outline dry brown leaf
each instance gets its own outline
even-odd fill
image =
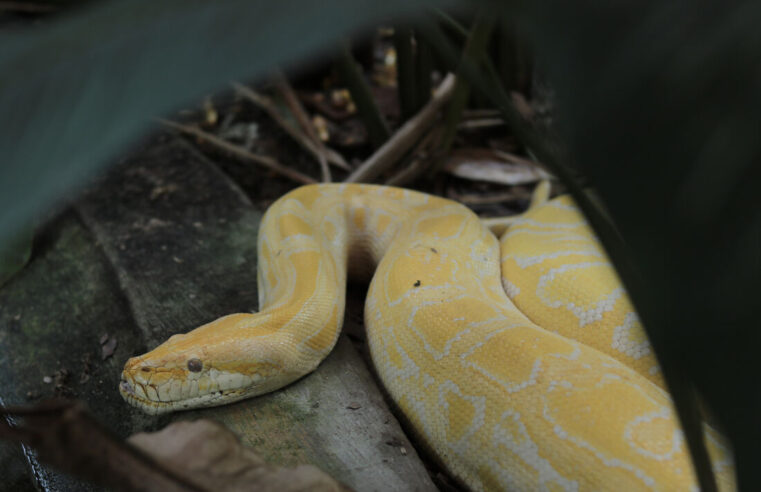
[[[41,460],[71,474],[112,490],[130,492],[134,491],[157,492],[211,492],[214,488],[202,488],[182,476],[164,468],[141,452],[119,440],[97,422],[84,408],[83,403],[67,400],[50,400],[31,407],[0,407],[0,438],[21,442],[33,448]],[[7,417],[13,417],[15,421],[12,425]]]
[[[141,433],[131,436],[128,441],[155,459],[165,467],[210,490],[225,492],[257,491],[262,492],[295,492],[300,491],[340,492],[349,490],[313,465],[301,465],[294,468],[285,468],[268,465],[252,450],[242,445],[234,434],[218,423],[208,420],[176,422],[155,433]]]
[[[533,183],[552,177],[531,160],[496,150],[484,148],[461,148],[453,151],[448,158],[444,169],[451,174],[466,179],[477,181],[483,181],[508,185],[519,185]]]

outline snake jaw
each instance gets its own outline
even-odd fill
[[[153,384],[149,382],[139,382],[125,370],[119,385],[119,392],[125,401],[147,413],[157,415],[171,412],[196,408],[221,405],[245,398],[256,392],[256,388],[249,385],[221,388],[219,381],[211,382],[208,375],[197,379],[187,378],[183,379],[179,378],[167,380],[160,385]]]
[[[156,415],[176,411],[221,405],[268,392],[286,385],[305,373],[283,370],[284,364],[264,360],[260,356],[260,363],[212,360],[201,361],[197,353],[175,353],[170,357],[156,357],[150,353],[128,360],[122,373],[119,385],[119,392],[125,401],[147,413]]]
[[[269,364],[262,364],[256,371],[243,373],[219,370],[213,368],[205,369],[200,373],[185,371],[181,375],[177,369],[151,368],[151,377],[142,376],[142,371],[129,370],[125,366],[119,386],[119,392],[125,401],[147,413],[157,415],[177,411],[205,407],[218,406],[266,393],[282,387],[304,375],[303,371],[294,372],[283,370],[279,367]],[[135,374],[141,374],[136,379]]]
[[[225,316],[185,334],[175,335],[148,353],[129,359],[125,364],[118,390],[126,402],[150,414],[158,414],[187,409],[221,405],[272,391],[292,382],[313,369],[289,363],[293,342],[268,324],[272,316],[262,313],[252,314],[248,313]],[[229,343],[243,332],[249,341],[242,343]]]

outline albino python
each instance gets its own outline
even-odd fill
[[[372,276],[365,306],[365,322],[372,358],[381,381],[424,445],[454,477],[473,490],[696,490],[696,482],[684,441],[648,341],[625,292],[593,234],[567,196],[535,206],[513,221],[499,241],[472,211],[455,202],[417,192],[383,186],[322,184],[302,187],[283,196],[268,209],[261,223],[258,247],[259,313],[230,314],[185,334],[175,335],[148,354],[130,359],[125,365],[119,390],[126,401],[152,414],[226,403],[273,391],[313,371],[334,347],[342,325],[347,275]],[[706,440],[722,490],[734,490],[734,475],[728,451],[716,433],[706,426]]]

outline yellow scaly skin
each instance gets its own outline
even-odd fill
[[[553,200],[524,214],[502,235],[501,245],[472,212],[453,201],[392,187],[324,184],[298,188],[275,202],[262,219],[258,248],[259,313],[228,315],[183,335],[176,335],[149,353],[126,361],[120,391],[125,400],[149,413],[219,405],[275,390],[313,371],[334,346],[342,324],[347,274],[372,276],[365,308],[365,321],[373,362],[384,385],[424,444],[454,476],[473,490],[691,490],[697,487],[682,436],[646,337],[620,283],[592,234],[568,197]],[[716,433],[708,429],[707,440],[722,490],[734,490],[732,464]]]

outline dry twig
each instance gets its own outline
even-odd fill
[[[271,157],[255,154],[242,147],[230,143],[214,135],[192,126],[186,125],[163,119],[157,120],[167,126],[175,129],[187,134],[195,136],[221,149],[231,153],[245,160],[251,161],[261,165],[271,170],[276,173],[295,181],[304,184],[310,184],[318,182],[315,179],[287,167],[283,165]]]
[[[319,162],[320,156],[320,149],[301,131],[284,118],[275,105],[270,99],[247,87],[238,83],[232,83],[233,86],[237,93],[251,102],[269,114],[281,127],[287,133],[306,150],[312,154]],[[331,149],[324,147],[324,154],[328,162],[348,172],[351,168],[341,155]]]
[[[282,72],[276,71],[273,76],[273,80],[275,85],[304,132],[309,139],[314,145],[317,152],[316,157],[320,165],[322,174],[322,182],[331,182],[331,174],[328,166],[326,149],[316,132],[306,112],[301,104],[287,79]]]
[[[449,74],[436,90],[434,96],[424,108],[408,121],[382,146],[344,181],[349,182],[369,182],[393,166],[419,139],[436,121],[438,113],[451,97],[455,83],[455,75]]]
[[[440,140],[444,128],[440,126],[435,128],[422,138],[412,153],[412,158],[411,162],[400,170],[386,181],[386,185],[399,186],[403,186],[412,182],[424,173],[431,163],[433,158],[438,155],[432,147]]]

